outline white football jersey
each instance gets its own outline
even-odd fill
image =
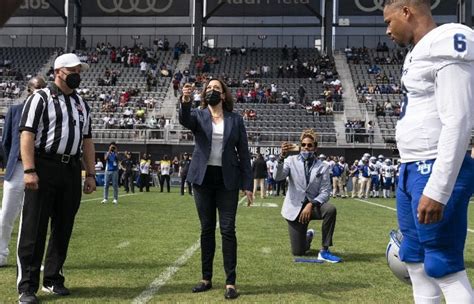
[[[442,159],[433,166],[432,174],[425,188],[424,194],[442,203],[446,203],[450,196],[463,159],[468,147],[474,116],[474,32],[470,28],[460,24],[453,24],[441,25],[427,33],[412,49],[405,58],[402,75],[402,88],[405,94],[398,123],[396,129],[396,139],[402,163],[412,162],[433,159]]]
[[[395,175],[395,168],[391,165],[382,164],[381,171],[382,176],[386,178],[393,178]]]

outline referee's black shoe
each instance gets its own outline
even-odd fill
[[[48,293],[52,293],[57,295],[64,296],[70,295],[70,292],[68,288],[67,288],[62,284],[58,284],[50,286],[43,285],[42,290],[43,291]]]
[[[19,304],[35,304],[39,303],[39,302],[34,292],[27,291],[22,293],[21,292],[19,299]]]

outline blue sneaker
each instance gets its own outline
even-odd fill
[[[318,255],[318,260],[327,261],[325,262],[334,263],[338,263],[342,261],[342,259],[332,254],[331,254],[329,250],[321,250]]]

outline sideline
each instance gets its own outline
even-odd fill
[[[357,201],[366,203],[372,205],[384,208],[394,211],[396,211],[396,209],[394,208],[383,205],[368,201],[360,199],[353,199]],[[474,233],[474,230],[468,228],[467,231],[473,233]]]
[[[81,200],[81,204],[83,202],[92,201],[99,200],[103,200],[103,197],[98,197],[100,198],[95,198],[83,200]],[[117,196],[120,198],[120,197],[124,197],[129,196],[136,195],[139,193],[134,193],[130,194],[126,194]]]
[[[154,295],[158,292],[160,288],[164,286],[174,275],[191,257],[200,247],[200,239],[198,239],[192,246],[185,250],[185,251],[172,265],[168,267],[156,278],[150,284],[146,290],[145,290],[131,302],[134,304],[141,304],[146,303],[152,299]],[[246,197],[245,195],[238,204],[240,204]],[[218,228],[218,225],[215,227]]]

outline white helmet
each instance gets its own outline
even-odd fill
[[[326,156],[324,154],[320,154],[318,157],[321,161],[326,160]]]
[[[371,157],[370,157],[369,161],[372,163],[376,163],[377,159],[377,158],[373,156]]]
[[[380,160],[384,160],[385,157],[381,154],[379,155],[378,156],[379,161]]]
[[[366,158],[364,157],[369,158],[370,158],[371,155],[368,153],[364,153],[363,157]]]
[[[390,240],[387,246],[386,253],[387,262],[390,269],[397,278],[401,281],[407,284],[411,285],[410,277],[405,263],[400,260],[399,255],[399,251],[401,242],[403,237],[400,230],[392,230],[390,233]]]
[[[384,160],[386,161],[384,161],[386,165],[391,165],[392,163],[392,161],[388,158],[386,159]]]

